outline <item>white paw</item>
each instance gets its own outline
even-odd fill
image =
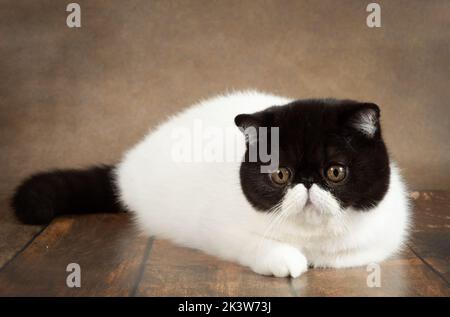
[[[288,245],[279,245],[273,248],[272,248],[260,258],[260,262],[253,266],[253,269],[256,273],[264,275],[273,275],[277,277],[291,277],[296,278],[308,269],[307,260],[303,254],[297,249]]]

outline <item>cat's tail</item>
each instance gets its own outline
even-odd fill
[[[123,210],[117,198],[114,182],[113,167],[105,165],[82,170],[57,170],[35,174],[24,181],[16,190],[12,198],[11,204],[18,219],[27,224],[48,224],[56,215],[69,214],[89,213],[104,212],[118,212]]]

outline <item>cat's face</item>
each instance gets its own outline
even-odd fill
[[[276,106],[254,114],[244,114],[236,117],[235,122],[240,128],[257,127],[279,127],[279,168],[272,173],[262,173],[260,168],[263,162],[249,162],[248,153],[251,145],[247,144],[247,155],[240,168],[240,176],[243,192],[250,203],[257,209],[263,211],[270,211],[281,204],[299,212],[307,208],[312,208],[322,213],[333,214],[350,207],[356,210],[367,210],[375,206],[381,201],[388,189],[390,172],[388,155],[381,134],[379,120],[379,108],[374,104],[357,102],[346,100],[299,100],[284,106]]]

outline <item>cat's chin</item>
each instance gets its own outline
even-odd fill
[[[307,225],[315,227],[319,226],[329,221],[333,214],[329,212],[323,212],[323,206],[316,206],[314,202],[310,198],[309,193],[305,191],[305,196],[299,195],[298,191],[294,199],[291,194],[290,198],[296,200],[290,201],[285,203],[285,208],[283,209],[283,213],[288,215],[287,216],[288,221],[294,224],[301,225]]]
[[[320,227],[329,222],[332,216],[329,214],[324,214],[311,202],[307,202],[302,209],[290,210],[288,218],[290,223],[295,225],[303,227],[308,226],[310,229]]]
[[[303,209],[304,210],[313,208],[314,209],[316,208],[312,202],[309,196],[308,197],[304,206]]]

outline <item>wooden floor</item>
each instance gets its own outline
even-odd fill
[[[403,253],[381,264],[381,287],[368,288],[366,280],[369,273],[365,267],[339,270],[329,269],[322,270],[312,269],[297,279],[277,278],[259,276],[245,268],[213,258],[197,251],[178,247],[166,241],[139,236],[133,228],[126,214],[106,215],[93,215],[59,218],[44,229],[0,269],[0,295],[5,296],[450,296],[450,290],[450,194],[446,192],[413,192],[412,196],[415,204],[415,222],[413,236]],[[81,268],[81,288],[68,288],[66,284],[66,268],[69,263],[78,263]]]

